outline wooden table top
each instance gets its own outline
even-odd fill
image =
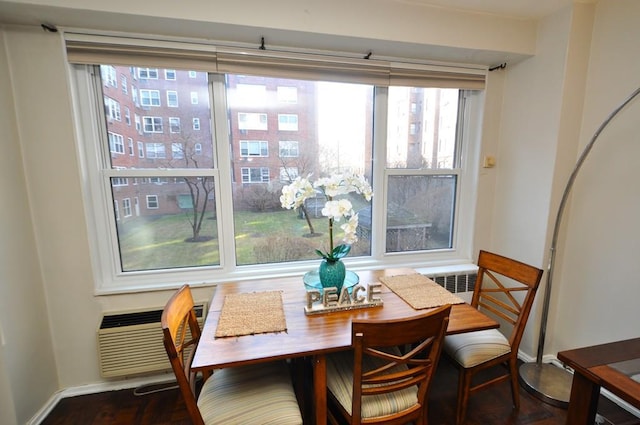
[[[610,366],[611,364],[640,358],[640,338],[609,343],[558,352],[557,358],[588,379],[596,384],[606,388],[613,393],[634,406],[640,409],[640,383],[632,379],[625,374]]]
[[[381,297],[384,303],[383,307],[376,307],[311,315],[307,316],[304,312],[306,292],[301,275],[300,277],[257,280],[223,284],[219,285],[212,300],[192,366],[196,370],[227,367],[281,359],[328,353],[348,349],[351,344],[351,321],[356,318],[365,319],[390,319],[417,316],[429,310],[415,310],[383,284]],[[264,291],[281,289],[287,328],[287,332],[258,334],[237,337],[213,338],[226,294]],[[452,306],[447,334],[453,334],[500,327],[497,322],[465,303]],[[360,284],[377,283],[379,277],[415,273],[413,269],[386,269],[386,270],[359,272]]]

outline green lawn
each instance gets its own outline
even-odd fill
[[[205,218],[200,235],[212,237],[209,241],[199,242],[186,242],[192,235],[191,227],[184,215],[168,215],[163,217],[145,218],[138,218],[127,222],[119,226],[120,245],[123,270],[128,271],[209,265],[219,264],[219,251],[217,233],[216,220]]]
[[[201,235],[212,239],[202,242],[186,242],[193,234],[189,223],[184,215],[169,215],[155,218],[140,218],[128,221],[119,227],[120,242],[123,270],[128,271],[211,265],[219,264],[219,249],[217,235],[217,220],[205,219]],[[241,265],[290,260],[311,259],[318,258],[315,252],[315,248],[321,248],[328,243],[327,218],[312,219],[314,230],[323,235],[316,237],[308,237],[309,232],[306,220],[298,218],[296,212],[288,210],[261,213],[249,212],[236,212],[234,219],[237,260]]]
[[[220,264],[220,259],[216,220],[210,217],[204,220],[203,227],[200,235],[209,239],[198,242],[190,242],[186,240],[192,237],[192,231],[185,215],[178,214],[151,218],[138,218],[119,225],[120,245],[124,271],[129,271],[206,266]],[[314,230],[318,235],[310,237],[306,220],[300,218],[296,212],[289,210],[280,210],[262,213],[241,211],[235,213],[234,220],[237,265],[246,265],[289,261],[318,259],[315,249],[328,250],[328,221],[325,217],[312,219]],[[448,246],[448,238],[433,233],[427,243],[428,250]],[[369,241],[363,240],[357,242],[352,248],[350,256],[369,255]],[[338,228],[335,233],[335,243],[340,244],[341,232]],[[408,243],[410,239],[408,235],[403,242]]]

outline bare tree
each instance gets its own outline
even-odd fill
[[[305,176],[312,172],[315,167],[315,161],[313,161],[309,155],[303,155],[293,158],[284,157],[280,156],[280,160],[286,176],[286,183],[289,184],[293,182],[296,177],[301,176]],[[316,233],[305,205],[303,202],[300,208],[302,214],[306,220],[309,231],[309,236],[315,236],[320,234]],[[292,172],[293,170],[297,170],[297,174],[295,176]]]
[[[214,181],[212,176],[200,176],[196,177],[183,177],[182,179],[187,187],[191,200],[191,210],[185,213],[192,230],[192,236],[189,241],[196,242],[210,239],[201,235],[202,226],[205,216],[208,211],[208,205],[212,201],[211,196],[214,191]],[[187,168],[191,169],[204,167],[210,165],[212,158],[202,151],[202,147],[207,145],[200,142],[200,138],[188,132],[184,132],[180,131],[177,141],[172,143],[172,159],[168,163],[169,168]]]

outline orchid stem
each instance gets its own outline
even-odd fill
[[[329,249],[329,254],[332,255],[333,255],[334,246],[333,239],[333,218],[329,218],[329,244],[330,242]]]

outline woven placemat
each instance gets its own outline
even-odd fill
[[[455,295],[425,276],[417,273],[414,274],[381,277],[380,281],[416,310],[422,309],[433,308],[448,304],[461,304],[465,301]]]
[[[231,294],[226,294],[215,334],[216,338],[248,335],[273,332],[287,331],[285,316],[283,308],[281,291],[260,292]]]

